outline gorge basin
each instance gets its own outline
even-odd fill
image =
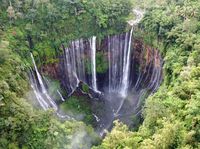
[[[142,40],[137,40],[133,38],[133,28],[128,32],[112,36],[108,36],[103,39],[98,39],[94,36],[88,39],[81,39],[73,41],[68,44],[62,45],[63,49],[63,53],[59,57],[60,61],[55,71],[57,78],[60,82],[62,87],[67,93],[68,97],[72,95],[79,87],[80,82],[82,82],[90,88],[90,97],[92,101],[92,106],[93,114],[96,120],[96,130],[102,135],[104,131],[110,129],[114,120],[118,119],[130,126],[135,124],[133,118],[140,115],[144,99],[149,95],[155,92],[158,88],[162,80],[162,59],[158,50],[143,44]],[[30,79],[35,94],[38,101],[43,109],[46,110],[54,107],[55,111],[59,111],[58,106],[53,98],[48,95],[48,85],[45,86],[46,83],[37,69],[33,55],[32,58],[35,68],[35,72],[32,71]],[[60,102],[63,102],[63,97],[61,96]]]
[[[140,109],[138,101],[139,101],[138,93],[131,93],[129,96],[125,97],[121,96],[120,94],[114,93],[106,93],[103,99],[104,99],[104,102],[100,104],[97,103],[95,104],[93,109],[99,109],[95,111],[94,112],[96,116],[97,116],[99,120],[97,122],[97,131],[100,132],[100,135],[103,135],[106,130],[110,130],[112,128],[113,122],[114,120],[118,120],[119,119],[125,123],[130,126],[133,125],[133,118],[131,118],[141,111],[137,111]]]

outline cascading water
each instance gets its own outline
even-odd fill
[[[59,90],[57,90],[57,92],[60,97],[62,101],[66,101],[65,100]]]
[[[129,85],[129,81],[130,69],[130,60],[131,48],[132,38],[133,30],[133,26],[130,32],[130,35],[128,44],[128,48],[123,51],[126,51],[126,53],[124,57],[124,61],[123,74],[122,84],[121,93],[124,98],[127,94],[128,89]]]
[[[63,79],[67,82],[66,89],[69,96],[75,91],[78,86],[79,83],[82,82],[89,85],[95,92],[100,93],[98,90],[97,82],[96,63],[96,38],[94,35],[93,37],[87,40],[79,39],[81,40],[72,41],[66,49],[63,44],[64,53],[63,57],[63,61],[61,61],[61,62],[62,67],[66,68],[64,69],[61,68],[62,73],[64,73]]]
[[[91,40],[90,38],[91,53],[91,55],[92,61],[91,59],[92,67],[92,87],[96,93],[98,90],[97,89],[96,74],[96,38],[94,35]]]
[[[55,110],[59,109],[58,108],[55,102],[54,101],[49,95],[44,84],[41,76],[38,70],[33,56],[31,52],[32,63],[33,62],[36,73],[37,79],[36,81],[35,77],[33,77],[34,75],[32,74],[32,79],[31,84],[32,82],[32,87],[36,96],[37,99],[44,110],[48,110],[47,109],[52,107]],[[36,82],[38,79],[39,84],[41,89],[39,89]]]
[[[38,100],[39,103],[42,108],[42,109],[47,110],[49,107],[48,103],[43,99],[39,91],[39,89],[33,84],[37,84],[35,80],[35,76],[31,74],[33,74],[32,70],[31,69],[31,73],[30,78],[32,78],[31,81],[31,86],[33,90],[37,100]]]
[[[107,40],[108,57],[109,65],[109,80],[108,78],[109,84],[109,92],[117,93],[121,93],[124,96],[125,93],[128,88],[128,83],[129,69],[129,65],[131,49],[131,37],[132,31],[124,34],[112,36],[109,36]]]
[[[133,30],[133,26],[130,32],[130,35],[128,43],[128,46],[125,50],[124,48],[125,54],[124,52],[123,68],[123,72],[122,76],[123,76],[122,80],[121,89],[121,94],[123,98],[121,99],[120,104],[117,110],[116,111],[115,116],[118,116],[118,114],[122,107],[126,98],[129,86],[129,82],[130,68],[130,64],[131,48],[132,38]]]
[[[29,75],[31,86],[36,97],[36,100],[37,98],[39,104],[43,110],[47,110],[51,108],[53,108],[55,111],[58,117],[62,118],[63,119],[74,119],[67,115],[63,115],[58,112],[58,107],[54,100],[52,98],[49,94],[46,87],[42,77],[40,73],[39,72],[37,67],[33,56],[31,52],[32,64],[33,62],[35,73],[31,68],[30,71]],[[65,101],[62,95],[58,89],[57,92],[59,96],[62,101]]]

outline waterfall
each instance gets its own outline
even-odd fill
[[[124,62],[127,59],[123,56],[125,56],[125,52],[127,48],[128,34],[127,32],[125,35],[121,34],[122,35],[109,36],[107,40],[108,44],[107,46],[108,52],[109,71],[109,92],[111,93],[118,92],[116,93],[120,92],[121,85],[122,81]]]
[[[125,34],[118,35],[112,36],[114,37],[108,36],[108,46],[107,44],[108,52],[109,72],[109,92],[113,92],[120,93],[124,98],[127,94],[127,93],[129,86],[130,67],[131,57],[131,50],[132,37],[133,29],[132,27],[131,31]]]
[[[65,101],[65,100],[59,90],[57,90],[58,95],[59,95],[61,100],[64,101]]]
[[[124,50],[126,52],[124,57],[124,61],[123,74],[122,85],[121,92],[122,96],[126,97],[125,96],[127,95],[127,91],[129,87],[129,82],[130,66],[130,60],[131,48],[132,38],[133,30],[133,26],[130,32],[130,35],[128,44],[128,48]]]
[[[67,86],[68,96],[71,96],[78,86],[80,82],[82,82],[86,84],[94,90],[95,92],[100,93],[98,90],[97,85],[96,63],[96,38],[94,35],[92,38],[85,40],[81,39],[70,42],[70,43],[66,49],[63,45],[63,48],[64,52],[63,63],[62,68],[64,65],[64,70],[61,68],[66,76],[66,82]],[[92,73],[90,78],[88,74]],[[90,68],[87,67],[89,66]]]
[[[128,124],[132,123],[131,116],[136,115],[141,112],[141,106],[143,102],[143,99],[157,90],[161,83],[162,79],[162,60],[158,50],[140,43],[140,40],[134,39],[133,43],[133,26],[139,23],[139,22],[143,16],[143,12],[137,9],[132,10],[136,15],[136,19],[128,21],[128,22],[132,27],[130,31],[116,35],[109,35],[101,40],[97,40],[96,36],[89,38],[83,38],[68,42],[67,45],[63,45],[63,53],[59,57],[60,61],[58,71],[56,71],[62,86],[66,91],[66,95],[69,97],[73,95],[79,95],[81,92],[88,95],[93,99],[98,99],[105,100],[100,105],[94,104],[92,108],[95,109],[101,109],[101,113],[98,113],[99,110],[93,111],[93,115],[101,129],[109,129],[114,119],[119,119]],[[61,118],[69,118],[69,115],[62,115],[58,113],[58,107],[48,92],[48,85],[39,72],[32,54],[31,55],[32,60],[35,69],[30,71],[30,75],[31,87],[32,87],[37,100],[41,107],[45,110],[52,108],[56,110],[56,114]],[[62,96],[61,92],[57,90],[56,94],[60,101],[56,103],[65,102],[65,97]],[[87,91],[83,92],[82,90],[86,86],[83,86],[88,84]],[[97,70],[103,70],[97,74]],[[98,65],[100,61],[102,64]]]
[[[54,101],[49,95],[43,81],[42,77],[39,72],[38,70],[33,56],[31,52],[32,63],[33,62],[36,74],[36,78],[37,77],[36,79],[33,74],[30,75],[32,76],[31,79],[32,79],[31,83],[32,83],[31,85],[33,89],[37,99],[39,102],[41,106],[44,110],[47,110],[48,108],[52,108],[56,111],[58,108],[55,102]],[[37,81],[39,82],[39,86],[37,85]],[[33,72],[31,71],[32,74]]]
[[[37,84],[36,81],[34,74],[33,76],[33,72],[30,68],[31,74],[30,72],[31,87],[33,90],[37,100],[38,100],[39,103],[42,108],[42,109],[47,110],[49,107],[48,103],[43,99],[39,91],[39,90],[36,85]]]
[[[97,89],[96,74],[96,37],[94,36],[90,39],[91,53],[91,63],[92,67],[91,65],[92,71],[92,87],[96,93],[98,90]]]
[[[48,93],[47,88],[45,87],[43,79],[40,73],[39,72],[37,67],[33,56],[31,52],[31,56],[35,71],[35,74],[31,68],[30,71],[30,75],[29,75],[31,86],[35,95],[36,99],[37,99],[39,104],[42,108],[43,110],[47,110],[51,108],[53,108],[54,109],[56,114],[59,118],[66,119],[70,119],[74,120],[74,119],[67,115],[63,115],[58,112],[58,107],[57,105]],[[59,95],[61,100],[64,101],[65,101],[62,95],[58,89],[57,91],[58,95]]]
[[[125,45],[124,54],[123,65],[123,69],[122,80],[121,89],[120,91],[123,98],[121,101],[119,106],[115,114],[115,116],[118,116],[118,114],[122,107],[124,103],[125,99],[125,98],[127,95],[128,90],[129,86],[129,82],[130,70],[130,66],[131,48],[132,38],[133,30],[133,26],[132,29],[131,29],[128,43],[128,47],[126,46]]]
[[[75,91],[78,86],[79,82],[79,80],[78,76],[79,76],[82,74],[77,72],[82,70],[81,69],[80,53],[79,48],[78,50],[79,41],[75,41],[71,43],[71,48],[65,48],[64,51],[64,64],[65,68],[66,76],[68,79],[68,83],[69,81],[68,86],[69,90],[68,91],[68,96],[69,96]],[[78,62],[77,60],[78,58]]]
[[[100,113],[93,111],[93,115],[101,133],[103,129],[109,129],[114,119],[119,119],[128,124],[132,124],[131,116],[140,113],[142,103],[145,98],[156,91],[160,85],[162,80],[162,61],[161,56],[157,49],[152,48],[143,44],[142,41],[135,39],[133,43],[133,26],[129,32],[128,32],[117,35],[109,35],[99,42],[95,36],[87,39],[79,39],[71,42],[65,47],[63,44],[63,55],[60,56],[59,70],[59,80],[66,91],[68,96],[72,96],[74,92],[80,93],[82,88],[82,84],[87,84],[90,92],[83,92],[93,99],[100,99],[105,101],[99,105],[97,104],[92,105],[94,110],[95,108],[102,109]],[[37,68],[33,55],[31,53],[31,57],[35,68],[35,72],[31,71],[31,87],[33,88],[36,98],[43,109],[46,110],[50,108],[58,109],[53,99],[48,94],[48,88]],[[104,59],[107,65],[106,70],[101,73],[97,73],[97,63],[100,59]],[[65,102],[65,100],[57,89],[58,98]],[[69,116],[64,116],[57,113],[58,116],[62,118],[69,118]],[[101,57],[97,59],[97,54],[101,53]],[[91,101],[95,102],[99,101]]]

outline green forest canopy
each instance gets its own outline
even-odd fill
[[[93,149],[129,149],[136,148],[159,149],[178,148],[183,149],[200,148],[200,62],[200,0],[145,0],[138,2],[119,0],[76,0],[72,1],[62,0],[0,0],[0,109],[0,148],[16,149],[21,148],[25,149],[28,148],[42,149],[49,148],[89,148],[92,144],[97,146]],[[26,73],[29,60],[29,53],[30,51],[37,55],[47,63],[53,62],[60,51],[60,45],[74,39],[82,37],[89,37],[95,34],[102,37],[108,34],[115,34],[126,30],[126,21],[131,11],[132,7],[131,2],[135,5],[146,9],[146,14],[135,33],[135,38],[141,38],[145,43],[158,48],[161,52],[164,59],[164,81],[157,93],[147,99],[143,111],[143,115],[144,121],[137,131],[129,130],[127,126],[117,121],[116,120],[114,129],[109,133],[101,143],[91,127],[81,122],[73,121],[62,122],[50,111],[45,112],[34,108],[27,102],[25,94],[29,89]],[[80,142],[75,142],[75,147],[73,141],[77,136],[78,132],[82,132],[78,138],[84,140]]]
[[[139,148],[144,149],[158,149],[179,148],[183,149],[200,148],[200,85],[200,35],[200,0],[193,0],[161,1],[157,1],[152,1],[152,5],[149,7],[144,3],[143,7],[147,7],[146,14],[139,26],[139,30],[136,37],[143,38],[145,42],[159,48],[164,58],[164,82],[157,93],[147,99],[144,107],[143,108],[143,113],[144,121],[137,131],[130,131],[126,126],[119,122],[115,122],[115,128],[108,134],[99,147],[93,147],[96,149],[108,149],[112,148],[119,149]]]

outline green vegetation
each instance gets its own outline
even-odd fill
[[[200,37],[200,0],[194,0],[191,1],[187,0],[184,1],[180,0],[176,1],[152,0],[145,0],[143,7],[147,8],[146,14],[137,31],[137,37],[143,39],[145,43],[149,44],[160,49],[165,60],[164,67],[164,82],[157,93],[147,99],[144,107],[143,108],[143,113],[144,121],[137,132],[130,131],[124,124],[115,121],[115,126],[112,131],[108,134],[99,147],[93,147],[96,149],[130,149],[134,148],[149,149],[163,149],[176,148],[185,149],[200,148],[200,78],[200,41],[199,43]],[[153,4],[148,6],[149,2]]]
[[[73,1],[61,0],[58,1],[56,0],[0,0],[1,5],[0,8],[0,28],[5,31],[12,32],[11,38],[16,38],[17,40],[12,45],[14,49],[18,49],[17,52],[23,57],[29,57],[29,51],[33,52],[36,57],[38,54],[44,63],[48,63],[52,61],[56,58],[61,50],[60,46],[63,43],[67,43],[72,40],[80,38],[86,38],[95,35],[102,37],[108,34],[115,34],[124,31],[126,26],[126,20],[131,10],[130,0],[77,0]]]
[[[4,149],[33,148],[41,149],[50,148],[71,148],[76,145],[81,148],[89,148],[91,144],[95,143],[98,139],[92,128],[88,126],[81,122],[73,121],[68,121],[62,122],[54,115],[52,111],[45,112],[42,110],[34,109],[28,102],[28,100],[24,99],[25,93],[29,91],[28,82],[26,75],[26,68],[18,55],[12,52],[9,48],[10,44],[8,41],[2,40],[0,43],[0,75],[1,73],[0,80],[0,148]],[[77,138],[81,142],[73,142]]]
[[[61,109],[68,114],[74,113],[78,116],[83,116],[83,122],[72,120],[64,121],[57,118],[52,110],[44,111],[39,109],[35,109],[29,103],[31,99],[27,94],[30,90],[28,82],[27,73],[28,69],[31,65],[29,52],[33,52],[39,65],[57,62],[61,44],[81,37],[84,38],[96,35],[100,38],[109,34],[115,34],[126,30],[126,21],[132,8],[130,0],[76,0],[72,1],[62,0],[0,0],[0,148],[5,149],[79,149],[86,149],[98,143],[98,138],[89,124],[93,124],[94,118],[86,98],[73,97],[61,105]],[[200,36],[200,0],[146,0],[140,1],[132,0],[134,4],[146,9],[146,14],[142,21],[134,33],[135,38],[140,38],[147,44],[159,49],[164,59],[164,81],[158,92],[151,96],[147,99],[143,108],[143,123],[137,130],[133,131],[129,130],[127,126],[118,121],[115,122],[115,126],[110,133],[109,132],[101,144],[93,147],[95,149],[131,149],[135,148],[144,149],[174,149],[172,148],[185,149],[200,148]],[[107,62],[103,57],[103,53],[97,53],[97,72],[102,73],[106,71],[108,66]],[[88,87],[83,85],[83,90],[88,92]],[[53,86],[60,86],[57,82],[53,82]],[[55,88],[51,88],[53,95],[55,92]],[[87,62],[89,66],[91,62]]]
[[[104,54],[100,52],[97,52],[96,55],[96,69],[97,73],[105,73],[108,69],[108,65],[109,67],[108,61],[106,59]]]
[[[83,84],[82,87],[83,92],[88,93],[89,93],[89,86],[85,84]]]
[[[73,96],[71,97],[66,101],[60,105],[60,107],[61,111],[70,116],[75,118],[79,120],[81,120],[87,124],[93,124],[95,120],[93,115],[92,114],[90,102],[89,100],[91,100],[86,98],[87,97],[81,97]]]
[[[96,55],[96,72],[100,74],[105,73],[108,69],[108,62],[103,52],[97,52]],[[86,72],[89,74],[93,73],[92,72],[91,67],[92,69],[91,64],[92,66],[91,62],[91,58],[87,58],[85,61],[86,67]]]
[[[58,80],[55,80],[47,76],[43,77],[45,78],[46,82],[47,83],[49,88],[48,87],[48,92],[50,96],[51,97],[56,100],[58,101],[62,99],[61,98],[59,94],[58,95],[58,91],[62,94],[60,95],[66,96],[66,92],[61,88],[60,83]]]

